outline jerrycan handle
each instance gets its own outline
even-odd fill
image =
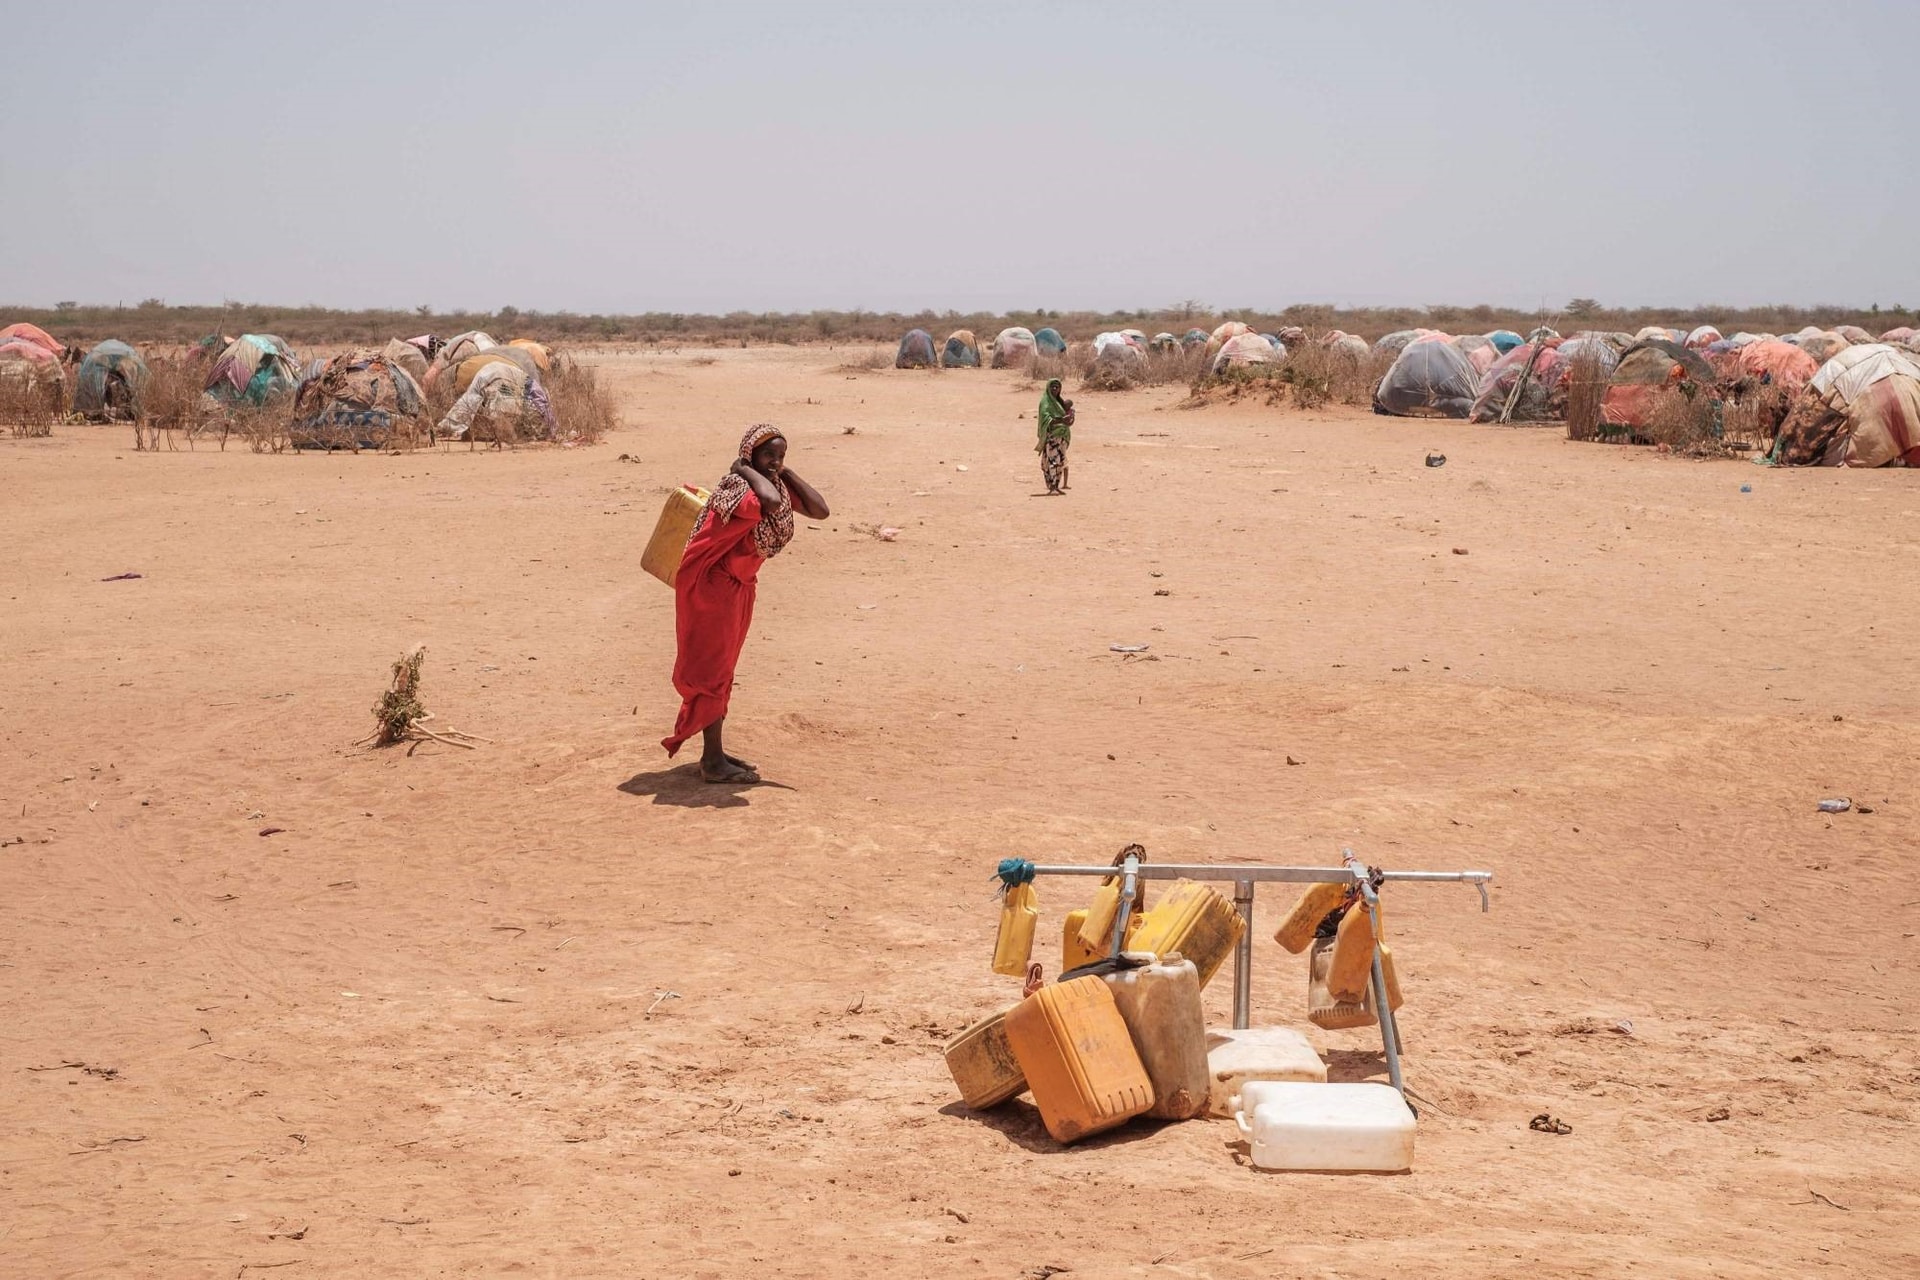
[[[1233,1101],[1235,1107],[1234,1116],[1236,1124],[1243,1136],[1249,1140],[1253,1139],[1253,1130],[1243,1109],[1238,1105],[1240,1100],[1236,1097]]]

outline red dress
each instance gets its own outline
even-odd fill
[[[757,496],[749,491],[740,501],[731,519],[711,518],[687,545],[675,580],[677,653],[672,682],[683,701],[673,733],[661,742],[671,758],[685,741],[726,716],[738,661],[752,619],[758,571],[763,562],[751,535],[763,512]]]

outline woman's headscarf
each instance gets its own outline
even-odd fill
[[[1070,438],[1070,426],[1067,421],[1068,411],[1060,395],[1062,383],[1058,378],[1048,381],[1037,413],[1039,434],[1042,440],[1057,439],[1064,441]]]
[[[751,535],[756,552],[763,558],[772,558],[794,537],[795,529],[791,496],[783,478],[772,478],[781,499],[772,510],[764,510]],[[752,490],[745,479],[729,470],[716,486],[695,522],[689,538],[698,536],[711,517],[717,516],[723,522],[733,518],[741,502]],[[784,437],[781,431],[770,424],[756,424],[747,431],[740,444],[738,457],[751,465],[755,451],[770,440]]]

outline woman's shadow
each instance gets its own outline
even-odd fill
[[[698,762],[638,774],[618,785],[617,790],[630,795],[652,798],[653,804],[693,808],[723,809],[749,806],[748,794],[757,789],[796,790],[789,785],[765,779],[756,783],[708,783],[701,777]]]

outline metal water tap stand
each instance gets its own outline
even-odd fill
[[[1034,876],[1121,876],[1121,895],[1109,954],[1117,957],[1122,950],[1133,904],[1141,895],[1141,880],[1233,881],[1235,904],[1244,926],[1236,948],[1233,1017],[1234,1029],[1247,1029],[1250,1021],[1250,993],[1255,885],[1260,882],[1353,884],[1372,919],[1375,943],[1372,959],[1372,992],[1391,1083],[1404,1096],[1399,1034],[1387,994],[1378,941],[1380,933],[1378,888],[1388,882],[1463,882],[1473,884],[1479,893],[1483,913],[1491,909],[1487,885],[1494,878],[1491,871],[1400,871],[1371,868],[1344,848],[1342,868],[1235,864],[1150,863],[1130,851],[1116,864],[1087,865],[1035,864]]]

